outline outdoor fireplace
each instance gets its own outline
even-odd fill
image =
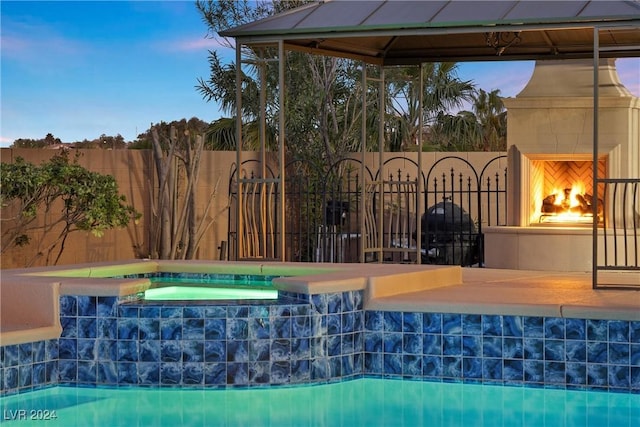
[[[615,221],[617,216],[637,215],[623,210],[632,208],[616,206],[604,185],[593,188],[593,174],[595,168],[599,178],[624,178],[640,176],[639,132],[640,100],[629,92],[619,81],[614,60],[601,60],[599,67],[599,149],[596,167],[593,162],[593,60],[566,60],[537,62],[532,77],[524,89],[514,98],[505,99],[508,116],[507,144],[508,148],[508,208],[506,226],[485,227],[485,263],[486,267],[538,270],[590,271],[592,267],[593,219],[593,205],[597,206],[596,218],[601,231],[599,238],[603,239],[610,221]]]
[[[531,166],[533,171],[530,182],[533,206],[530,223],[533,225],[538,224],[587,225],[591,226],[595,207],[598,223],[602,225],[603,217],[604,201],[602,197],[604,193],[604,187],[600,185],[598,203],[595,204],[593,186],[593,162],[589,161],[557,160],[532,160]],[[598,174],[606,177],[606,162],[603,160],[598,162]]]

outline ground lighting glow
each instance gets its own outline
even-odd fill
[[[274,289],[257,289],[209,287],[205,287],[199,286],[195,287],[185,286],[169,286],[151,289],[144,291],[144,300],[222,300],[245,299],[278,299],[278,291]]]

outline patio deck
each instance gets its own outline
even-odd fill
[[[376,297],[369,300],[366,309],[371,310],[476,314],[488,314],[542,316],[593,319],[622,320],[640,321],[640,274],[617,273],[603,274],[603,278],[619,284],[637,285],[639,289],[592,289],[591,273],[522,271],[515,270],[465,268],[462,272],[462,283],[389,296]]]

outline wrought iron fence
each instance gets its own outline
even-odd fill
[[[640,179],[599,179],[598,182],[605,184],[603,199],[608,200],[610,208],[603,211],[603,215],[602,244],[597,250],[602,252],[602,257],[596,256],[596,267],[594,271],[594,288],[617,287],[640,287]],[[629,273],[628,279],[629,283],[618,281],[626,276],[617,275],[612,277],[602,278],[598,273],[608,271]]]
[[[267,198],[278,205],[280,194],[276,185],[270,186],[268,194],[260,191],[257,182],[270,182],[275,176],[267,167],[267,177],[253,178],[259,165],[254,161],[246,161],[241,168],[242,205],[238,205],[238,188],[234,169],[229,184],[230,208],[228,246],[230,259],[238,259],[239,253],[248,253],[245,248],[240,252],[235,211],[239,209],[244,222],[252,226],[245,227],[241,240],[244,245],[258,241],[255,236],[265,229],[274,234],[267,236],[269,243],[284,237],[286,251],[284,259],[288,261],[325,262],[346,262],[374,261],[415,263],[420,255],[420,263],[483,266],[483,225],[504,225],[507,205],[506,171],[498,162],[506,156],[496,156],[478,169],[462,156],[446,156],[420,172],[414,160],[399,156],[387,159],[380,170],[373,171],[356,159],[342,159],[325,170],[319,170],[297,160],[286,165],[285,212],[285,234],[281,236],[277,216],[268,215],[269,223],[263,227],[252,218],[258,206]],[[419,217],[421,217],[421,237],[417,235]],[[362,186],[367,196],[362,207]],[[418,213],[421,196],[423,214]]]

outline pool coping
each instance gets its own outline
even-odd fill
[[[364,291],[364,310],[474,314],[518,315],[636,321],[640,320],[640,290],[592,290],[589,273],[548,272],[468,268],[446,266],[403,264],[330,264],[245,261],[241,262],[213,261],[131,260],[126,261],[7,270],[1,271],[0,291],[7,305],[13,297],[17,304],[30,304],[25,296],[7,292],[10,287],[23,286],[24,291],[33,296],[34,286],[48,287],[55,283],[57,288],[55,295],[49,295],[52,313],[57,313],[58,296],[64,295],[114,296],[125,297],[142,292],[151,286],[150,279],[114,279],[107,276],[143,273],[166,272],[280,275],[284,269],[301,273],[297,276],[274,278],[274,285],[278,290],[307,295],[360,290]],[[3,316],[0,326],[0,346],[60,337],[61,328],[58,316],[52,314],[44,324],[41,318],[33,322],[24,316],[16,323]]]

